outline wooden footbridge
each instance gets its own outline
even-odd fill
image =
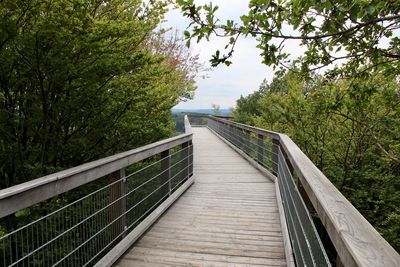
[[[229,266],[400,266],[400,256],[344,197],[303,153],[290,138],[285,135],[210,116],[206,118],[197,118],[197,126],[190,124],[189,119],[185,118],[185,133],[175,137],[47,176],[0,191],[0,218],[8,222],[18,215],[66,201],[50,212],[37,216],[23,225],[17,225],[7,233],[0,233],[0,266]]]

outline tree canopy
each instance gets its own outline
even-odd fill
[[[203,39],[207,39],[212,35],[230,37],[226,47],[216,52],[210,61],[215,66],[222,63],[231,64],[230,58],[233,54],[236,42],[240,36],[257,38],[263,61],[266,65],[279,65],[289,68],[294,64],[305,73],[335,63],[344,63],[345,68],[339,68],[334,71],[335,75],[339,72],[345,76],[353,76],[361,74],[368,75],[365,69],[373,69],[379,66],[389,72],[400,73],[400,40],[399,36],[400,20],[400,1],[388,1],[384,0],[372,1],[362,1],[356,0],[346,1],[274,0],[250,0],[248,13],[241,16],[240,21],[228,20],[224,22],[219,20],[216,15],[218,7],[211,3],[206,5],[196,5],[195,0],[178,0],[177,2],[184,15],[190,19],[190,30],[184,33],[189,41],[194,38],[198,42]],[[299,40],[306,50],[305,54],[299,59],[291,60],[285,46],[288,40]]]
[[[394,76],[378,75],[371,79],[329,81],[315,74],[311,80],[305,80],[297,73],[289,72],[276,78],[270,83],[264,82],[256,92],[238,100],[234,115],[236,121],[288,134],[317,166],[389,242],[395,249],[400,250],[400,229],[398,224],[400,216],[400,180],[400,106],[400,86]]]
[[[0,175],[0,189],[53,172],[164,138],[172,134],[173,124],[169,110],[182,99],[191,97],[195,88],[194,79],[198,67],[197,58],[191,55],[180,39],[169,37],[164,32],[157,33],[156,28],[167,10],[168,1],[115,0],[111,1],[97,0],[5,0],[0,3]]]

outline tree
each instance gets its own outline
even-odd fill
[[[345,67],[334,71],[345,75],[368,74],[365,69],[384,67],[386,71],[400,73],[400,40],[398,33],[400,26],[400,3],[396,1],[361,1],[355,0],[347,1],[273,0],[250,0],[248,13],[241,16],[241,22],[229,20],[224,23],[217,18],[215,14],[219,7],[211,3],[203,6],[196,5],[193,0],[178,0],[177,2],[184,15],[190,19],[191,31],[185,32],[189,45],[191,39],[195,38],[197,42],[212,35],[230,37],[223,54],[218,49],[210,61],[215,66],[222,63],[231,64],[230,59],[239,36],[252,37],[257,38],[259,47],[262,51],[263,62],[268,65],[280,65],[286,67],[291,66],[289,55],[285,50],[285,45],[288,40],[299,40],[306,49],[304,56],[293,63],[300,62],[300,69],[304,73],[336,62],[341,63],[345,62]]]
[[[164,138],[172,134],[173,126],[170,109],[184,98],[191,97],[195,88],[194,77],[197,67],[189,64],[196,61],[190,54],[175,46],[179,41],[171,43],[165,34],[158,37],[158,45],[166,48],[168,52],[157,50],[154,42],[155,30],[167,9],[168,0],[147,1],[129,0],[104,1],[100,0],[5,0],[0,3],[0,132],[0,187],[3,188],[63,169]]]
[[[400,87],[395,75],[391,76],[376,75],[373,79],[360,79],[331,81],[315,74],[311,81],[305,80],[297,73],[289,72],[284,75],[276,77],[270,84],[263,84],[260,90],[239,100],[235,113],[235,120],[250,123],[256,126],[288,134],[332,182],[391,244],[395,249],[400,250],[400,230],[398,226],[400,199],[399,189],[400,161],[399,139],[400,133]],[[283,83],[285,90],[281,89]]]
[[[213,114],[213,115],[217,116],[221,116],[220,106],[217,104],[212,104]]]

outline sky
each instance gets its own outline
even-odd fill
[[[212,69],[207,74],[208,78],[204,79],[199,76],[196,81],[198,87],[195,93],[194,99],[179,103],[175,108],[180,109],[209,109],[214,104],[218,105],[222,108],[230,108],[235,107],[236,101],[241,95],[245,96],[257,90],[264,79],[270,82],[274,76],[274,72],[272,68],[262,64],[261,50],[256,48],[257,42],[255,38],[250,37],[246,39],[242,36],[236,45],[232,60],[233,64],[229,67],[222,65]],[[195,0],[195,4],[207,4],[211,1],[215,5],[219,6],[216,16],[223,22],[229,19],[239,22],[240,16],[247,13],[249,0]],[[208,43],[205,39],[198,43],[192,40],[190,48],[193,54],[198,54],[201,62],[207,67],[209,67],[209,60],[216,50],[222,50],[228,41],[221,38],[213,37]],[[191,21],[182,16],[179,10],[170,10],[166,15],[166,22],[161,26],[164,28],[172,28],[179,31],[182,35]],[[285,52],[290,54],[290,60],[300,56],[305,52],[305,48],[300,46],[300,41],[292,40],[285,40]],[[292,28],[283,26],[285,33],[289,35],[299,35]],[[380,46],[385,47],[389,46],[389,41],[383,38],[380,42]],[[321,75],[325,70],[334,66],[329,66],[318,71]],[[334,63],[340,66],[344,60]],[[342,56],[341,52],[332,54],[338,56]]]
[[[204,79],[200,77],[196,78],[197,89],[193,100],[182,102],[174,108],[181,109],[192,109],[211,108],[212,104],[216,104],[223,108],[230,108],[235,106],[236,101],[241,95],[245,96],[257,90],[264,79],[271,81],[273,77],[273,69],[261,63],[262,59],[260,55],[261,50],[256,48],[257,42],[254,38],[241,39],[237,44],[232,60],[233,64],[229,67],[222,65],[212,69],[207,74],[208,77]],[[239,17],[247,12],[248,8],[248,1],[242,0],[239,1],[225,0],[212,1],[220,7],[216,14],[223,22],[230,18],[239,21]],[[225,48],[226,40],[219,38],[213,38],[208,42],[202,40],[199,44],[193,41],[190,48],[194,54],[198,54],[202,63],[209,67],[209,60],[216,50]],[[166,14],[166,21],[162,26],[166,28],[171,27],[178,30],[182,35],[190,21],[183,17],[179,10],[172,10]],[[194,3],[209,3],[210,0],[205,1],[201,0]]]

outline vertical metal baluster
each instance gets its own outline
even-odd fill
[[[3,241],[3,247],[2,245],[3,249],[3,260],[4,266],[7,266],[7,261],[6,256],[7,258],[6,251],[6,240],[9,238],[4,238]]]
[[[70,218],[67,224],[68,224],[68,229],[72,228],[74,226],[75,216],[73,215],[76,215],[77,206],[75,203],[71,208],[69,214],[69,218]],[[72,250],[73,244],[73,238],[75,230],[73,230],[67,234],[67,246],[66,253],[68,253]],[[75,252],[67,259],[67,266],[73,266],[74,261],[73,260]]]
[[[68,215],[67,217],[67,211],[71,208],[69,207],[70,208],[65,208],[62,210],[62,214],[61,218],[62,222],[61,232],[62,236],[60,241],[61,245],[61,249],[59,255],[59,259],[63,258],[65,256],[66,246],[66,236],[65,232],[67,228],[66,227]],[[66,260],[62,261],[65,262],[65,261]]]
[[[45,220],[42,220],[40,225],[41,227],[41,229],[40,233],[42,237],[42,239],[38,245],[38,247],[42,245],[44,242],[44,234],[43,236],[44,231],[43,227],[44,223]],[[45,251],[40,250],[42,251],[43,263],[42,261],[43,266],[46,261],[46,256],[44,252]]]
[[[84,245],[82,245],[85,241],[87,237],[87,235],[86,226],[84,222],[81,225],[80,223],[80,228],[82,232],[82,240],[80,240],[80,244],[78,245],[81,245],[82,254],[81,261],[82,259],[81,266],[84,265],[86,257],[86,246]],[[81,201],[81,217],[78,223],[82,222],[86,216],[86,210],[84,205]]]
[[[54,222],[57,220],[53,217],[51,217],[51,221],[50,226],[53,231],[53,233],[50,240],[54,238],[56,235],[57,230],[56,228],[57,222]],[[50,265],[52,266],[54,262],[54,252],[55,248],[54,247],[55,245],[53,240],[50,244],[51,250],[50,248],[51,258],[51,263]]]
[[[279,140],[276,139],[272,139],[271,156],[272,162],[272,173],[276,176],[278,176],[278,166],[279,162],[278,157],[280,143]]]
[[[54,240],[55,247],[54,256],[53,266],[57,261],[58,263],[58,257],[60,249],[61,244],[59,235],[61,231],[61,227],[62,221],[60,214],[60,212],[58,212],[54,215],[57,219],[56,220],[56,225],[55,230],[56,228],[55,236],[58,239]]]
[[[79,241],[77,244],[77,246],[80,246],[82,242],[83,239],[84,241],[84,236],[83,229],[82,225],[80,225],[76,228],[79,233],[80,231],[79,237]],[[78,262],[79,260],[79,266],[82,266],[84,255],[84,249],[82,246],[78,249],[79,252]],[[76,223],[78,224],[84,216],[83,215],[83,211],[82,204],[80,201],[79,206],[79,217]]]
[[[87,264],[91,258],[91,257],[93,250],[92,244],[93,240],[92,237],[94,232],[93,229],[93,222],[95,218],[93,217],[91,217],[87,222],[88,226],[87,229],[88,233],[88,237],[87,240],[92,239],[87,243],[86,244],[88,252],[88,256],[86,261],[85,264]],[[93,206],[90,204],[93,202],[89,202],[88,200],[88,217],[92,215],[93,213]]]
[[[101,191],[98,195],[97,197],[98,209],[102,209],[103,207],[102,197],[103,191]],[[104,212],[102,211],[100,215],[99,222],[99,228],[103,228],[104,226],[103,222],[104,218]],[[102,248],[103,248],[103,241],[105,237],[106,232],[103,231],[101,238],[99,240],[99,247]]]
[[[96,210],[100,210],[102,208],[101,201],[101,195],[103,191],[101,191],[96,194],[95,198],[96,206],[95,204]],[[103,227],[102,226],[101,220],[103,216],[103,212],[101,211],[98,216],[98,220],[95,220],[98,222],[97,227],[98,227],[96,231],[96,232]],[[97,241],[97,247],[101,247],[101,240],[104,233],[102,233],[99,237]]]
[[[264,163],[264,136],[260,134],[258,134],[258,156],[257,154],[258,161],[260,165],[265,166]]]
[[[89,235],[89,231],[87,231],[87,221],[83,223],[82,224],[83,232],[85,232],[85,237],[83,240],[82,244],[86,242],[87,239],[88,241]],[[82,222],[88,216],[88,212],[87,208],[83,202],[82,200],[82,207],[83,213]],[[83,247],[84,254],[83,259],[83,265],[87,262],[88,248],[86,245],[81,246]]]
[[[98,219],[98,214],[97,214],[92,217],[91,222],[92,227],[91,228],[91,237],[93,237],[89,243],[89,247],[91,248],[89,260],[89,262],[96,253],[97,247],[97,241],[98,235],[94,237],[93,236],[98,233],[99,229],[97,229],[96,223],[97,217]],[[89,203],[91,203],[90,208],[91,206],[92,213],[91,211],[91,215],[95,213],[96,211],[96,206],[94,201],[97,193],[96,194],[91,196],[91,199]]]
[[[8,246],[9,244],[9,256],[8,254],[9,258],[9,263],[11,264],[13,263],[13,259],[12,244],[12,240],[13,236],[11,236],[7,239],[9,239]]]
[[[29,236],[29,234],[34,226],[34,223],[33,225],[27,228],[26,229],[27,236],[26,243],[27,247],[26,248],[26,254],[29,254],[30,252],[30,244],[31,240]],[[28,256],[27,261],[28,266],[30,266],[30,260],[31,256]]]
[[[94,196],[95,202],[95,209],[98,210],[99,200],[99,196],[101,193],[101,191],[95,194],[97,195]],[[97,224],[95,232],[100,231],[98,230],[102,228],[103,227],[99,227],[100,223],[100,218],[102,217],[102,213],[100,212],[98,215],[98,219],[96,219]],[[96,243],[96,247],[97,247],[96,251],[99,251],[100,247],[100,241],[103,233],[100,233],[98,237],[95,243]]]
[[[160,169],[161,175],[161,184],[165,183],[169,181],[166,185],[164,185],[162,190],[162,195],[170,195],[171,193],[171,168],[170,170],[171,163],[171,159],[170,150],[166,150],[166,151],[161,152],[160,156],[161,158]]]
[[[97,248],[96,241],[97,237],[98,239],[98,235],[95,237],[88,243],[92,244],[88,246],[92,248],[90,254],[89,261],[96,253]],[[97,214],[91,219],[92,221],[92,227],[91,229],[92,233],[91,237],[92,236],[97,233],[100,229],[97,229],[96,225],[96,221],[98,217],[98,214]],[[96,211],[96,207],[93,201],[94,200],[96,195],[92,195],[91,198],[91,202],[90,200],[92,212],[91,214],[94,214]]]
[[[47,218],[43,220],[42,225],[41,234],[42,232],[42,241],[41,245],[45,244],[47,241],[47,235],[50,234],[45,232],[47,228]],[[48,267],[48,250],[46,249],[42,249],[43,257],[43,264],[47,264]]]
[[[2,242],[3,254],[2,252],[3,256],[3,266],[6,266],[6,248],[5,244],[6,238],[5,238],[1,240]]]
[[[69,212],[66,212],[66,218],[70,218],[69,219],[65,221],[65,229],[71,229],[71,224],[70,226],[71,221],[71,217],[70,213],[74,210],[74,205],[73,205],[69,208]],[[70,246],[69,241],[69,237],[71,233],[72,232],[70,232],[65,235],[65,241],[63,242],[65,247],[64,253],[63,254],[64,256],[68,254],[70,252],[69,250]],[[65,266],[71,266],[69,262],[70,258],[74,255],[70,255],[72,256],[67,257],[64,261]]]
[[[37,229],[38,225],[40,222],[40,221],[35,224],[35,228],[32,228],[32,245],[31,243],[32,247],[32,251],[35,250],[36,246],[35,245],[35,238],[37,242],[37,231],[38,233]],[[39,251],[32,256],[32,262],[35,262],[35,258],[37,258],[37,254],[41,253]],[[36,231],[33,230],[36,229]]]

